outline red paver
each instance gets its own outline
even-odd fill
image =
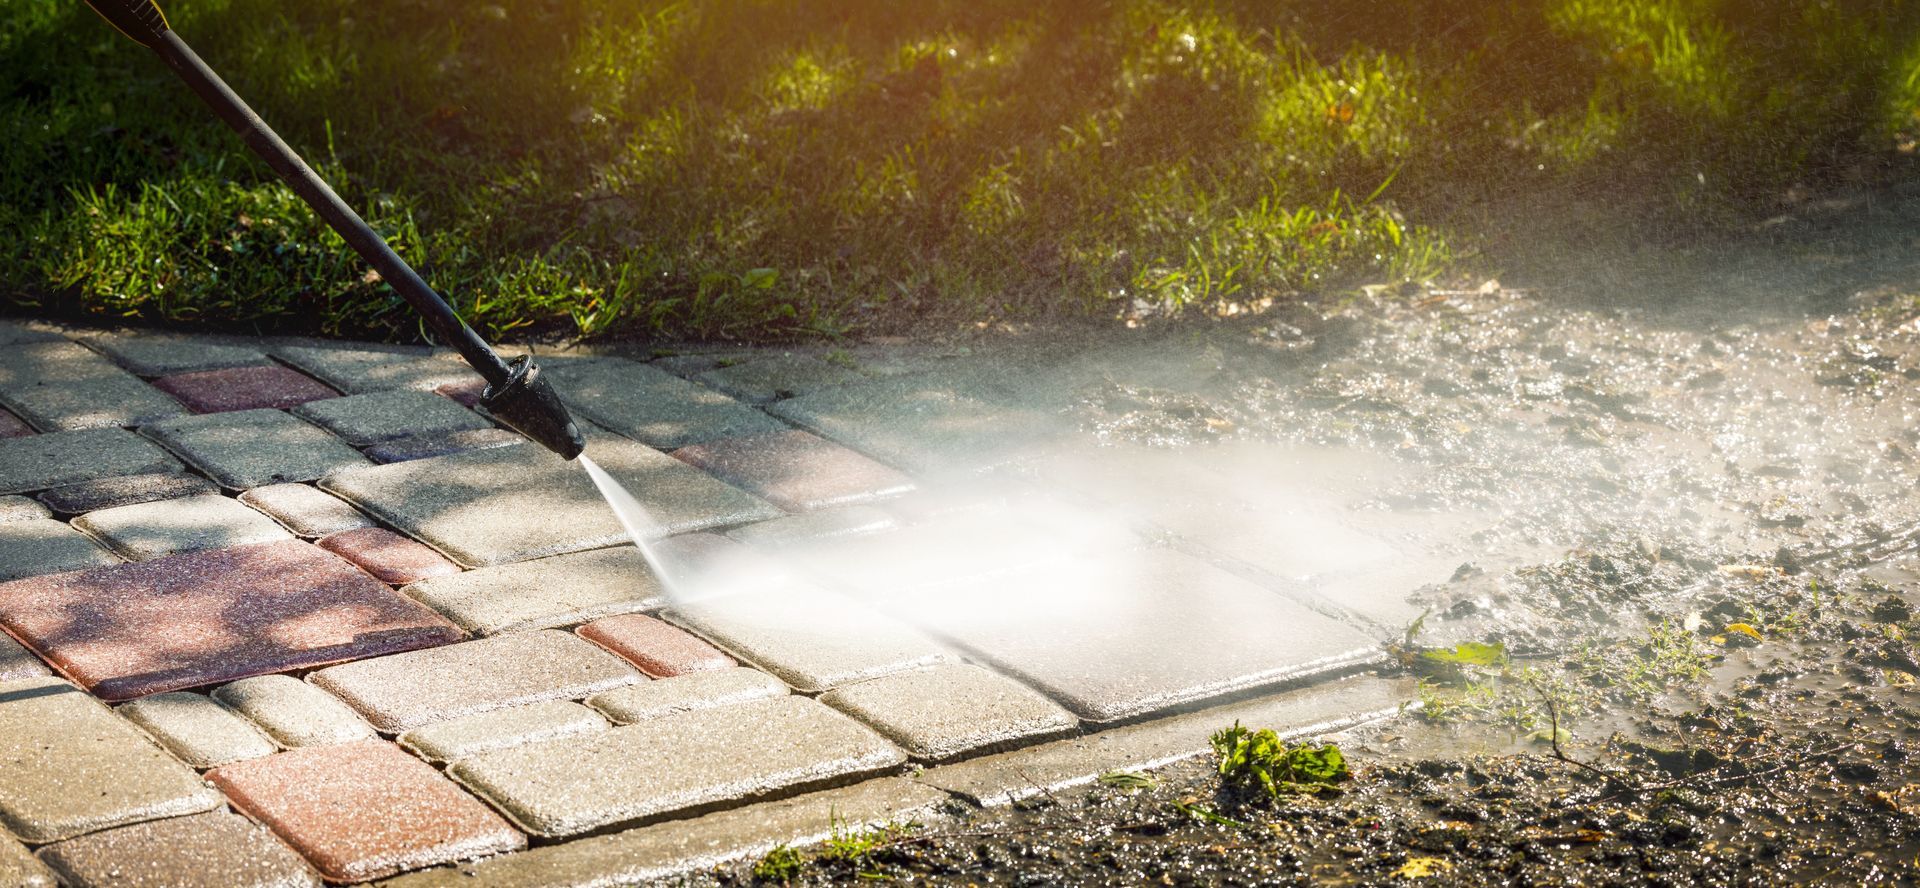
[[[384,528],[370,527],[341,531],[319,538],[317,545],[354,563],[384,583],[405,584],[429,578],[460,573],[460,568],[432,548]]]
[[[23,420],[4,408],[0,408],[0,439],[23,437],[35,434],[34,430]]]
[[[913,490],[909,477],[860,454],[801,430],[721,439],[678,449],[671,455],[735,485],[743,487],[788,511],[809,511]]]
[[[430,766],[387,741],[369,740],[297,749],[217,768],[206,775],[243,812],[262,822],[307,859],[329,881],[356,882],[387,877],[403,871],[524,848],[527,839],[485,805]]]
[[[291,540],[204,551],[0,583],[0,625],[69,677],[104,699],[115,700],[450,643],[464,636],[459,629],[428,608],[384,586],[349,563],[310,544]]]
[[[654,618],[638,614],[629,614],[601,619],[580,627],[576,630],[579,635],[624,658],[652,677],[665,678],[696,672],[725,669],[738,665],[734,659],[695,636]]]
[[[443,384],[434,389],[435,393],[453,400],[467,407],[471,408],[478,404],[489,385],[483,377],[476,377]]]
[[[281,366],[253,366],[176,374],[152,380],[154,386],[170,394],[195,413],[204,414],[266,408],[285,409],[312,401],[340,397],[333,389],[292,369]]]

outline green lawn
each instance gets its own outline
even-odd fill
[[[1226,312],[1365,282],[1423,279],[1500,261],[1483,250],[1495,230],[1528,230],[1562,198],[1605,207],[1597,224],[1659,237],[1705,234],[1771,211],[1791,186],[1815,189],[1903,159],[1920,110],[1920,2],[1782,0],[1382,0],[1372,3],[1115,0],[682,0],[173,0],[173,25],[486,334],[778,338],[924,330],[997,319],[1112,318],[1128,312]],[[46,314],[137,319],[141,322],[409,339],[420,335],[412,315],[147,52],[120,38],[75,0],[0,0],[0,303]]]

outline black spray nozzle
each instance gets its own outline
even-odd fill
[[[488,386],[479,402],[494,418],[566,459],[572,460],[584,450],[586,440],[559,397],[529,356],[522,355],[510,363],[506,381]]]

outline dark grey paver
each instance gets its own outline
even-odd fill
[[[118,563],[120,559],[81,532],[62,522],[50,519],[30,519],[19,521],[0,523],[0,581],[17,579]]]
[[[239,495],[239,501],[271,517],[297,535],[307,538],[316,538],[340,531],[376,526],[372,520],[342,500],[307,484],[289,483],[252,488]]]
[[[653,608],[664,602],[662,588],[635,547],[620,546],[467,571],[458,575],[427,580],[404,587],[403,592],[438,611],[462,627],[478,635],[579,624],[605,616]]]
[[[495,710],[433,723],[407,731],[397,738],[402,746],[431,761],[452,762],[477,754],[533,742],[597,733],[608,728],[607,719],[587,706],[565,700],[554,700]]]
[[[636,684],[599,693],[587,699],[587,704],[618,723],[627,724],[687,712],[787,695],[790,691],[786,684],[766,673],[745,666],[721,670],[693,673]]]
[[[1079,721],[1047,698],[1015,682],[972,664],[945,664],[925,669],[896,673],[841,687],[822,695],[819,700],[870,725],[918,759],[936,761],[1019,745],[1074,730]]]
[[[0,496],[0,523],[23,520],[51,517],[51,511],[43,504],[29,497],[14,495]]]
[[[769,413],[895,466],[918,472],[963,471],[989,467],[1047,451],[1068,429],[1061,419],[1045,411],[1006,406],[993,400],[995,393],[967,383],[918,376],[869,382],[829,389],[771,405]]]
[[[116,711],[145,730],[165,747],[190,765],[203,769],[273,753],[278,748],[257,726],[219,702],[203,694],[187,692],[167,692],[141,698],[118,705]]]
[[[553,366],[546,371],[572,410],[604,427],[655,447],[670,449],[724,437],[783,430],[786,426],[723,394],[679,378],[657,368],[619,359],[577,361]]]
[[[51,431],[139,425],[188,412],[180,403],[119,367],[106,358],[79,345],[66,342],[43,342],[0,347],[0,403],[39,429]]]
[[[94,511],[167,499],[172,499],[204,494],[217,494],[220,488],[200,476],[173,473],[164,473],[99,479],[52,489],[39,494],[38,499],[58,513],[76,515]]]
[[[397,733],[439,721],[507,707],[557,699],[580,699],[597,692],[647,679],[625,661],[570,633],[554,630],[516,633],[329,667],[310,675],[307,680],[352,705],[380,730]]]
[[[946,652],[921,632],[846,597],[813,587],[796,586],[735,594],[676,605],[666,615],[673,622],[686,626],[732,653],[776,675],[803,692],[821,692],[840,685],[948,659]]]
[[[28,326],[12,321],[0,320],[0,346],[10,346],[28,343],[65,341],[63,337],[57,333]]]
[[[716,367],[694,377],[700,382],[751,403],[764,404],[866,379],[864,375],[851,368],[806,355],[783,354],[760,357]]]
[[[491,423],[449,399],[430,392],[410,390],[397,390],[363,394],[312,402],[294,408],[294,413],[357,446],[426,435],[442,435],[456,431],[494,428]]]
[[[530,744],[472,757],[450,767],[449,774],[499,807],[517,824],[538,836],[566,836],[623,823],[636,822],[692,808],[880,773],[905,763],[905,754],[866,728],[813,700],[791,696],[673,715],[584,737]]]
[[[260,348],[204,337],[142,332],[127,332],[83,337],[79,341],[111,358],[130,371],[143,376],[157,376],[178,373],[267,364],[269,359]]]
[[[38,856],[58,872],[71,888],[319,888],[321,880],[297,853],[274,837],[269,830],[230,812],[218,811],[128,826],[71,839],[41,849]]]
[[[282,346],[272,350],[274,356],[348,393],[364,393],[398,389],[430,391],[440,385],[466,381],[478,375],[451,353],[430,354],[333,347]]]
[[[345,703],[314,686],[288,675],[266,675],[232,682],[214,690],[214,698],[244,715],[284,746],[297,747],[322,745],[374,738],[377,732]]]
[[[215,493],[104,509],[75,518],[74,527],[97,539],[128,560],[140,561],[172,554],[293,539],[291,535],[276,522],[230,498]]]
[[[331,471],[368,463],[357,451],[335,436],[278,410],[259,409],[181,418],[146,426],[141,430],[229,489],[244,489],[267,484],[316,480]]]
[[[617,545],[629,538],[582,468],[541,449],[527,446],[494,449],[332,473],[320,485],[471,568]],[[645,506],[663,535],[763,519],[779,513],[772,506],[647,447],[610,436],[593,437],[587,452]]]
[[[42,843],[130,823],[209,810],[222,804],[219,794],[204,784],[193,770],[172,757],[145,734],[102,704],[64,681],[44,678],[0,683],[0,761],[8,765],[0,770],[0,827],[29,842]]]
[[[58,888],[58,882],[54,873],[43,864],[24,846],[10,837],[0,835],[0,884],[13,888]]]
[[[181,464],[159,446],[128,431],[115,428],[102,428],[31,436],[22,438],[0,439],[0,493],[10,494],[47,489],[103,478],[178,471]]]
[[[373,461],[384,464],[410,461],[454,454],[466,451],[514,446],[528,443],[517,433],[498,428],[482,428],[465,430],[384,441],[368,446],[364,452]]]

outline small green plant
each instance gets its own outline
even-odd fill
[[[805,865],[805,859],[799,851],[785,844],[780,844],[753,865],[752,873],[755,878],[764,881],[786,883],[799,876]]]
[[[1315,793],[1335,789],[1338,783],[1351,779],[1351,772],[1337,745],[1293,745],[1282,740],[1270,729],[1250,731],[1236,722],[1234,726],[1212,735],[1211,744],[1219,759],[1218,772],[1231,785],[1258,784],[1271,799],[1285,793]]]
[[[1128,790],[1139,790],[1150,789],[1158,785],[1158,779],[1148,774],[1130,771],[1119,770],[1103,773],[1098,778],[1099,783],[1105,786]]]
[[[836,819],[830,836],[821,846],[816,856],[817,861],[845,864],[861,879],[886,879],[891,877],[884,870],[881,855],[920,827],[917,822],[888,823],[873,827],[853,827]]]

